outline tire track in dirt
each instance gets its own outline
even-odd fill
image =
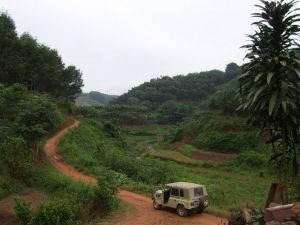
[[[131,192],[123,190],[118,192],[118,197],[125,202],[129,203],[134,209],[133,213],[125,218],[116,222],[109,222],[104,224],[111,225],[179,225],[218,225],[222,219],[205,213],[201,214],[197,214],[182,218],[177,216],[173,210],[154,210],[152,206],[152,200],[145,196]],[[73,167],[66,162],[57,152],[57,147],[59,142],[63,135],[71,129],[78,127],[80,125],[80,121],[74,120],[73,124],[61,130],[48,139],[45,145],[45,152],[48,159],[51,164],[59,171],[65,175],[75,180],[82,181],[89,184],[93,185],[97,185],[97,180],[78,171]]]

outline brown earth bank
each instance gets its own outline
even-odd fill
[[[190,158],[200,160],[206,162],[218,163],[230,160],[236,157],[236,154],[227,154],[221,153],[209,152],[197,151],[199,152],[194,152],[190,157]]]
[[[19,224],[16,216],[14,211],[15,203],[15,198],[19,198],[27,201],[32,203],[31,206],[33,210],[37,210],[35,209],[41,204],[46,202],[47,200],[47,196],[42,193],[37,192],[33,189],[25,188],[21,193],[14,195],[9,196],[0,200],[0,225],[14,225]]]
[[[102,224],[106,224],[113,225],[111,224],[122,225],[189,225],[219,225],[222,219],[205,213],[201,214],[196,214],[183,218],[176,215],[175,211],[171,210],[154,210],[152,206],[152,200],[148,197],[128,191],[122,190],[118,194],[119,198],[125,202],[131,204],[134,210],[129,216],[122,215],[120,219],[111,222],[99,223]],[[97,185],[97,180],[78,171],[73,167],[66,162],[57,152],[57,146],[62,136],[70,129],[78,127],[81,121],[75,120],[73,124],[66,128],[65,128],[58,132],[46,142],[45,148],[45,152],[48,159],[54,167],[62,173],[76,180],[79,180],[93,185]]]
[[[210,151],[211,152],[205,151],[201,151],[199,150],[193,153],[189,156],[187,157],[205,162],[214,163],[218,163],[234,159],[237,155],[238,154],[232,154],[222,153]],[[179,149],[184,147],[185,145],[186,147],[186,142],[182,141],[178,142],[174,142],[171,146],[176,149]]]

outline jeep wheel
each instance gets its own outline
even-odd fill
[[[188,214],[188,210],[182,205],[181,204],[177,206],[177,214],[182,217],[186,216]]]
[[[158,210],[161,209],[161,205],[157,203],[157,202],[154,198],[153,203],[153,205],[154,209]]]
[[[203,212],[205,208],[205,207],[201,205],[196,208],[196,212],[199,213],[199,214]]]

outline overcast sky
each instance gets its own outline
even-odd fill
[[[149,79],[165,75],[171,76],[214,69],[224,70],[226,65],[231,62],[242,63],[245,52],[240,48],[247,40],[245,35],[251,33],[252,29],[250,25],[253,21],[250,14],[256,10],[253,5],[258,3],[258,0],[39,0],[0,0],[0,11],[7,11],[15,21],[18,33],[28,32],[41,42],[57,50],[67,65],[73,64],[82,71],[85,87],[82,89],[86,92],[93,90],[111,94],[121,94]]]

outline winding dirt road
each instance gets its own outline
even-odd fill
[[[152,206],[152,200],[148,197],[131,192],[122,190],[118,194],[119,198],[128,203],[131,204],[134,209],[133,213],[121,220],[117,220],[116,222],[109,223],[107,224],[114,225],[217,225],[221,224],[222,219],[208,214],[204,213],[200,215],[197,214],[182,218],[177,216],[173,210],[154,210]],[[48,159],[54,167],[62,173],[76,180],[82,181],[89,184],[93,185],[97,185],[97,182],[95,178],[86,175],[78,171],[73,167],[66,162],[64,160],[57,152],[57,146],[62,136],[71,129],[79,126],[81,121],[75,120],[73,124],[68,127],[61,130],[54,135],[49,139],[47,141],[45,145],[45,152]]]

